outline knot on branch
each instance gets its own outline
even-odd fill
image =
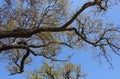
[[[101,10],[106,10],[108,6],[108,4],[107,6],[108,0],[95,0],[94,3],[98,5],[101,12]]]

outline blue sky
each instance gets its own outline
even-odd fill
[[[95,60],[93,54],[91,52],[93,51],[90,49],[84,49],[80,50],[76,49],[64,49],[63,51],[71,53],[75,53],[75,54],[71,60],[74,64],[81,64],[81,68],[82,72],[87,73],[87,74],[86,78],[89,79],[119,79],[120,77],[119,72],[120,74],[120,65],[119,60],[120,62],[120,57],[115,55],[116,54],[112,54],[112,63],[114,67],[114,69],[110,69],[109,66],[109,64],[105,61],[107,60],[102,59],[102,64],[100,64],[96,61],[98,60]],[[109,21],[118,24],[120,20],[119,13],[120,15],[120,6],[114,5],[114,7],[108,10],[107,16],[106,16]],[[9,76],[7,75],[9,75],[8,71],[4,68],[5,63],[6,65],[5,61],[0,61],[1,66],[0,67],[0,79],[27,79],[24,77],[24,73],[19,75]],[[34,63],[32,65],[26,66],[26,70],[27,69],[31,68],[34,69],[40,65],[39,62],[41,62],[41,59],[37,58],[36,58]],[[73,5],[73,11],[78,9],[79,5],[81,5],[82,2],[84,2],[84,0],[73,0],[72,7]],[[111,51],[110,53],[112,53]]]

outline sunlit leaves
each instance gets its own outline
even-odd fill
[[[2,0],[4,4],[1,4],[0,13],[0,40],[3,44],[0,49],[0,51],[4,52],[8,58],[13,63],[11,71],[19,72],[18,71],[20,67],[23,72],[24,66],[25,64],[29,64],[32,60],[32,59],[28,57],[31,55],[43,57],[47,59],[55,60],[56,57],[57,59],[58,54],[60,54],[62,49],[65,46],[69,46],[67,47],[73,48],[75,47],[80,49],[82,47],[88,46],[92,46],[96,48],[101,51],[105,58],[109,61],[108,56],[110,55],[105,51],[110,50],[107,48],[112,48],[113,52],[119,55],[120,54],[115,52],[120,49],[119,46],[119,37],[115,37],[118,36],[120,32],[118,27],[114,27],[114,23],[106,23],[106,22],[103,17],[98,16],[96,13],[96,9],[94,13],[93,11],[94,7],[91,6],[95,5],[100,8],[100,12],[97,13],[99,13],[104,10],[105,12],[108,1],[106,0],[102,0],[102,2],[96,2],[96,0],[85,4],[81,7],[79,9],[76,13],[75,11],[72,17],[70,11],[73,8],[69,7],[69,0]],[[77,75],[79,75],[79,68],[70,63],[68,63],[63,66],[66,68],[59,68],[63,70],[59,73],[61,74],[67,78],[69,75],[69,77],[74,78],[73,74],[69,74],[72,72],[76,72]],[[51,71],[53,72],[48,72],[44,74],[47,77],[55,77],[52,75],[48,75],[49,73],[54,74],[57,76],[59,74],[57,70],[55,70],[53,66],[49,66],[48,64],[44,64],[46,68],[42,71]],[[90,8],[85,11],[84,10],[89,7],[93,7],[91,8],[93,9]],[[44,70],[48,68],[50,68],[48,70]],[[90,10],[93,13],[91,14]],[[69,10],[67,9],[71,8],[70,10]],[[9,70],[11,69],[7,67]],[[25,60],[23,61],[20,60]]]
[[[7,28],[11,30],[11,29],[22,28],[26,28],[41,27],[45,27],[43,26],[50,27],[55,27],[60,25],[62,19],[63,20],[64,20],[67,14],[67,7],[64,7],[68,5],[68,1],[64,1],[60,0],[59,1],[53,0],[26,0],[22,1],[24,0],[13,1],[9,0],[7,1],[2,1],[5,3],[1,6],[3,6],[1,14],[2,21],[3,22],[1,23],[6,24],[2,26],[7,26],[3,28]],[[4,4],[6,5],[10,4],[9,8],[6,7],[8,6],[4,6]],[[9,23],[10,25],[8,25],[8,21]],[[11,25],[12,23],[14,25]],[[13,22],[14,19],[14,24]],[[41,26],[40,24],[41,21]],[[4,16],[4,20],[3,18]],[[15,4],[14,2],[15,1]]]
[[[35,79],[43,78],[50,79],[48,78],[53,79],[69,79],[67,78],[72,79],[79,79],[77,78],[85,76],[82,72],[81,74],[80,67],[81,66],[77,66],[69,62],[64,64],[59,65],[54,63],[51,63],[51,64],[48,62],[44,62],[42,65],[42,67],[41,65],[39,70],[36,70],[32,72],[29,74],[27,75],[30,75],[29,78],[32,79],[30,78]]]

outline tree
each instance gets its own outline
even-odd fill
[[[95,17],[95,13],[98,16],[101,12],[106,12],[112,3],[112,0],[110,1],[106,0],[102,0],[98,1],[99,0],[89,1],[87,2],[75,12],[71,16],[70,8],[70,4],[68,0],[4,0],[3,3],[0,8],[0,50],[1,58],[4,59],[8,59],[10,66],[5,67],[12,73],[10,74],[15,74],[24,72],[24,66],[32,62],[32,58],[31,55],[36,56],[45,57],[43,58],[48,59],[54,61],[64,61],[66,60],[57,59],[57,55],[59,54],[63,47],[67,46],[68,47],[73,48],[77,47],[79,48],[83,47],[88,46],[92,47],[98,51],[101,51],[96,53],[99,56],[103,56],[111,66],[112,64],[110,58],[109,50],[112,50],[114,54],[116,54],[120,56],[119,52],[120,46],[119,40],[120,35],[120,31],[119,27],[115,26],[112,25],[114,24],[109,23],[98,17]],[[91,14],[89,11],[94,10],[94,14]],[[85,10],[90,7],[91,7],[90,10]],[[116,1],[114,2],[118,2],[120,1]],[[67,58],[69,59],[71,56]]]
[[[63,66],[58,65],[60,64],[52,63],[53,64],[46,62],[45,61],[41,67],[40,65],[40,69],[38,69],[32,72],[30,72],[30,75],[29,73],[27,78],[30,79],[79,79],[81,77],[85,77],[85,74],[81,73],[80,68],[80,66],[76,66],[73,64],[69,62],[68,62],[64,64],[63,65]]]

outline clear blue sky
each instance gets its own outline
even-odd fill
[[[114,67],[114,69],[113,70],[109,69],[109,64],[107,63],[106,62],[103,58],[102,63],[103,64],[99,64],[94,58],[91,52],[93,51],[90,49],[77,50],[75,49],[64,49],[63,51],[71,53],[74,53],[72,52],[76,53],[71,60],[74,64],[81,64],[81,66],[82,72],[87,73],[87,77],[85,78],[90,79],[120,79],[120,57],[113,54],[112,57],[112,63]],[[5,61],[0,61],[0,79],[25,79],[27,78],[23,77],[25,75],[19,74],[21,75],[7,76],[9,75],[8,71],[4,68]],[[120,10],[120,6],[113,6],[115,7],[109,10],[108,11],[107,16],[109,20],[109,21],[113,22],[112,21],[116,23],[117,25],[119,21],[120,23],[120,16],[119,18]],[[38,57],[33,64],[28,66],[26,66],[26,69],[32,68],[34,69],[40,65],[39,62],[41,62],[41,61]],[[76,10],[79,6],[80,5],[81,7],[81,3],[86,0],[73,0],[73,7],[74,9],[72,10]],[[110,53],[112,53],[111,51]]]

